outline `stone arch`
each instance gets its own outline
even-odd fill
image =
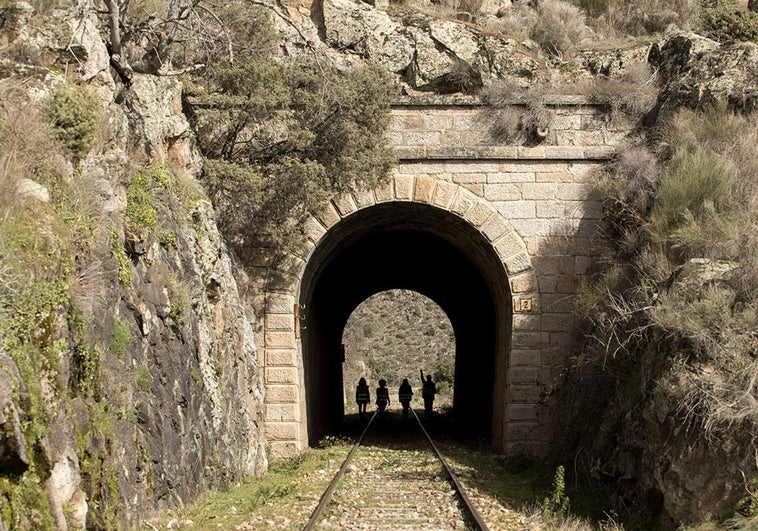
[[[424,175],[398,174],[378,188],[344,195],[330,202],[321,213],[308,219],[305,224],[308,242],[299,254],[280,257],[270,269],[266,280],[263,319],[262,363],[266,390],[264,421],[272,459],[292,455],[308,447],[309,440],[301,330],[306,309],[302,308],[301,296],[306,269],[331,232],[337,230],[342,222],[366,209],[392,203],[422,206],[455,218],[486,242],[507,284],[502,287],[510,307],[498,317],[509,322],[503,323],[499,349],[503,351],[498,357],[494,373],[492,444],[496,449],[513,453],[536,453],[526,449],[532,444],[538,422],[537,408],[540,363],[538,346],[530,344],[528,321],[538,318],[539,308],[537,280],[526,245],[505,216],[486,200],[458,184]]]

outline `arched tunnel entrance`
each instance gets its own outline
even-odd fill
[[[427,296],[439,305],[450,319],[455,335],[455,370],[453,419],[465,429],[489,438],[502,423],[505,407],[505,375],[511,335],[511,296],[507,277],[501,260],[481,232],[450,212],[430,205],[408,202],[387,202],[362,209],[343,219],[330,229],[309,259],[302,278],[299,301],[306,317],[301,332],[308,438],[312,445],[325,435],[339,430],[344,416],[341,341],[344,327],[353,310],[370,295],[389,289],[409,289]],[[414,359],[407,359],[408,366],[416,367]]]

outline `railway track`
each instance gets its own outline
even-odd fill
[[[415,412],[412,408],[412,417],[405,421],[407,429],[388,444],[377,429],[382,420],[373,415],[332,481],[326,489],[303,531],[334,529],[347,530],[422,530],[426,531],[459,530],[489,530],[478,511],[473,505],[455,474],[445,461]]]

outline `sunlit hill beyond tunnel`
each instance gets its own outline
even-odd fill
[[[453,405],[453,418],[465,429],[487,437],[492,436],[493,426],[500,426],[505,397],[503,376],[509,346],[511,299],[506,275],[501,261],[483,236],[462,219],[444,210],[428,205],[395,202],[376,205],[356,212],[331,228],[310,258],[302,280],[299,302],[303,308],[302,346],[308,438],[312,445],[325,435],[339,430],[344,416],[343,378],[341,344],[343,329],[353,310],[364,300],[374,294],[389,289],[409,289],[427,296],[439,305],[449,318],[455,334],[455,375]],[[418,363],[412,359],[403,360],[411,369],[417,369]]]

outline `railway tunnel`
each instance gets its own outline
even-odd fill
[[[455,335],[455,370],[452,418],[464,430],[488,438],[501,426],[506,396],[505,385],[511,334],[511,296],[507,277],[502,261],[482,233],[460,217],[432,205],[409,202],[386,202],[359,210],[329,229],[312,254],[303,273],[298,304],[303,308],[301,338],[308,439],[312,445],[327,434],[338,432],[344,417],[343,377],[341,343],[344,327],[354,308],[373,294],[390,289],[409,289],[425,295],[439,305],[449,318]],[[410,368],[417,369],[418,365],[410,353],[397,353]]]

